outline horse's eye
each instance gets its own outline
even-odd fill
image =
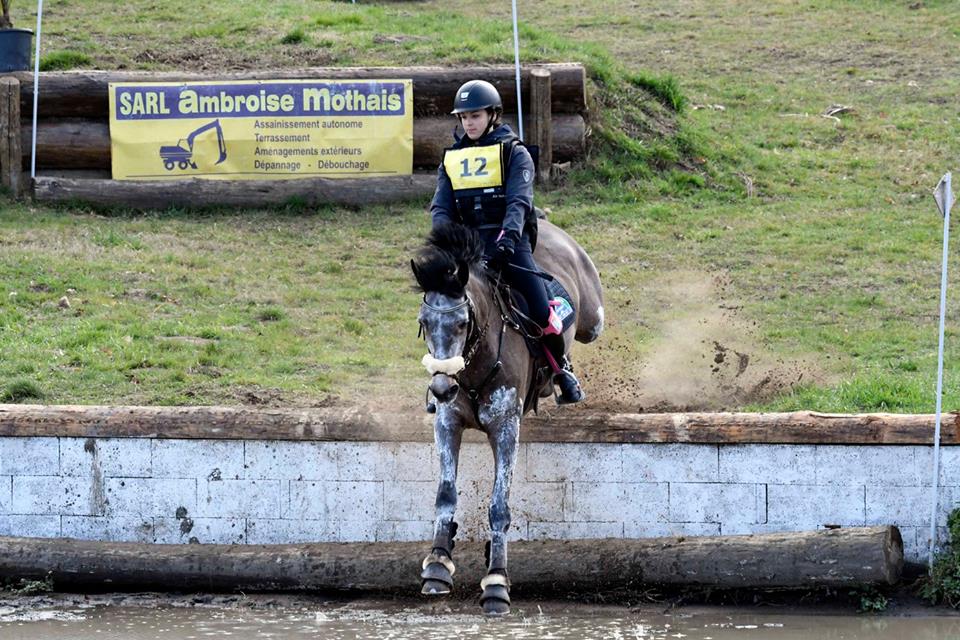
[[[458,331],[462,331],[466,329],[467,325],[467,321],[461,321],[457,323],[457,329]]]

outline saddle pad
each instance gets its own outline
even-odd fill
[[[570,295],[557,278],[552,280],[546,281],[546,286],[548,298],[551,302],[556,301],[561,303],[555,306],[556,312],[563,322],[563,331],[565,331],[575,322],[576,316],[576,310]]]

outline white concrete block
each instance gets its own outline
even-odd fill
[[[151,477],[151,439],[145,438],[60,438],[60,461],[61,475],[67,476],[90,477],[97,469],[103,477]]]
[[[614,482],[623,478],[623,459],[622,452],[625,445],[610,444],[527,443],[525,480],[533,482],[555,482],[560,481],[591,482]]]
[[[925,474],[918,466],[917,455],[923,447],[905,446],[860,446],[818,445],[816,453],[816,485],[874,486],[918,486],[923,482]],[[932,468],[928,472],[932,477]]]
[[[435,517],[435,503],[437,488],[437,482],[424,482],[396,481],[383,483],[384,497],[384,505],[383,518],[388,521],[429,521]]]
[[[10,512],[14,514],[55,515],[94,515],[101,512],[103,496],[92,491],[91,480],[84,478],[74,478],[27,476],[13,477],[13,491]]]
[[[383,482],[324,482],[290,481],[290,509],[286,517],[297,519],[311,519],[342,522],[349,520],[355,520],[363,522],[378,521],[383,518]]]
[[[783,485],[767,485],[768,505],[768,523],[773,524],[786,523],[797,527],[801,530],[811,529],[824,524],[836,524],[844,526],[863,526],[865,522],[865,487]]]
[[[299,519],[295,520],[262,518],[247,519],[247,544],[272,544],[322,542],[339,542],[339,530],[336,523],[319,520]]]
[[[0,515],[0,536],[29,537],[55,538],[61,536],[60,529],[60,515]]]
[[[929,527],[918,527],[904,526],[899,528],[903,542],[904,558],[905,562],[926,562],[929,550]]]
[[[222,480],[220,481],[198,481],[198,499],[196,515],[202,517],[267,518],[280,516],[281,480]]]
[[[192,514],[196,511],[197,501],[197,479],[112,478],[105,479],[106,515],[114,518],[124,516],[143,518],[162,517],[175,518],[178,513]]]
[[[61,529],[63,537],[87,540],[152,543],[154,539],[152,519],[148,518],[140,518],[129,516],[106,517],[94,516],[63,516]]]
[[[265,441],[245,441],[244,462],[246,467],[245,477],[251,479],[317,480],[334,480],[337,476],[337,457],[338,443],[331,442]]]
[[[387,476],[384,480],[401,481],[431,481],[435,483],[439,481],[439,460],[433,444],[427,443],[381,443],[384,448],[387,468]]]
[[[329,510],[335,519],[344,522],[378,522],[383,518],[384,508],[384,482],[358,482],[344,481],[330,484],[327,496]]]
[[[0,475],[29,475],[44,476],[59,475],[59,440],[55,437],[0,437]]]
[[[659,537],[685,537],[714,536],[720,534],[721,525],[717,523],[700,523],[688,522],[680,523],[658,522],[625,522],[624,527],[624,537],[630,539],[637,539]]]
[[[337,480],[354,481],[378,481],[389,480],[393,459],[384,443],[368,442],[337,442],[334,449],[337,462]]]
[[[815,470],[815,447],[811,445],[793,445],[749,444],[747,445],[723,445],[719,447],[719,478],[722,483],[793,484],[814,484]]]
[[[371,542],[376,540],[380,520],[368,520],[346,519],[337,522],[338,526],[338,540],[341,542]]]
[[[245,477],[244,464],[244,441],[208,440],[157,439],[151,441],[152,478],[242,479]]]
[[[604,538],[623,538],[623,524],[618,522],[530,522],[528,534],[530,540],[558,540]]]
[[[622,519],[626,525],[643,523],[666,522],[669,518],[669,483],[631,483],[624,485],[626,500],[623,506]]]
[[[562,482],[528,482],[515,480],[512,487],[509,503],[512,519],[519,518],[528,521],[562,521],[564,517],[564,506],[569,485]]]
[[[457,473],[458,486],[464,483],[477,482],[488,483],[492,486],[495,474],[494,459],[492,450],[487,443],[464,443],[461,448]],[[523,476],[518,473],[520,464],[519,459],[523,447],[521,444],[517,453],[518,458],[514,468],[514,480]]]
[[[12,476],[0,476],[0,514],[10,513],[12,509],[13,485],[13,480]]]
[[[433,538],[434,521],[384,521],[377,524],[376,540],[384,542],[403,541],[423,541],[428,547]]]
[[[766,517],[765,509],[766,501],[765,484],[673,483],[669,484],[669,522],[762,523]]]
[[[930,515],[932,506],[932,496],[930,487],[886,487],[866,486],[866,524],[871,525],[894,524],[898,525],[929,526]],[[956,489],[951,487],[941,487],[937,519],[939,523],[946,523],[949,512],[954,506]]]
[[[627,501],[627,484],[614,482],[571,482],[570,499],[565,509],[564,520],[574,522],[582,521],[589,522],[622,522]],[[664,485],[664,494],[667,486]]]
[[[245,520],[236,518],[195,518],[185,517],[180,519],[174,518],[153,518],[154,542],[162,544],[170,544],[189,543],[193,540],[205,544],[241,544],[246,542],[246,527]]]
[[[940,448],[940,484],[946,486],[960,486],[960,446],[945,446]],[[922,485],[929,486],[933,476],[933,446],[928,447],[918,447],[915,454],[917,461],[918,472],[920,476]]]
[[[685,444],[629,444],[622,447],[623,463],[623,482],[716,482],[719,478],[717,445]]]
[[[329,481],[289,481],[289,496],[287,504],[283,511],[284,519],[331,521],[336,514],[330,514],[327,495],[329,485],[333,483]]]
[[[745,535],[786,532],[805,531],[811,531],[823,527],[812,525],[803,525],[788,523],[767,523],[761,524],[739,523],[721,523],[720,527],[721,531],[721,535]]]

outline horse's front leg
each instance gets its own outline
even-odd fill
[[[493,393],[488,411],[481,411],[481,420],[484,424],[494,454],[495,478],[489,511],[490,541],[488,545],[488,572],[481,582],[482,591],[481,604],[486,614],[503,615],[510,611],[509,582],[507,568],[507,531],[511,521],[509,503],[510,488],[517,456],[522,405],[518,402],[516,390],[502,387]]]
[[[422,593],[426,595],[448,595],[452,589],[455,567],[452,558],[454,539],[458,526],[454,519],[457,501],[456,478],[463,426],[462,422],[451,405],[445,402],[439,406],[434,425],[436,447],[440,462],[440,479],[436,500],[436,514],[433,545],[429,554],[422,562]]]

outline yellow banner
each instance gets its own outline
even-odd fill
[[[215,179],[284,179],[309,177],[350,178],[412,174],[413,149],[413,101],[411,80],[287,80],[186,83],[109,83],[112,172],[114,180],[156,180],[197,177]]]

